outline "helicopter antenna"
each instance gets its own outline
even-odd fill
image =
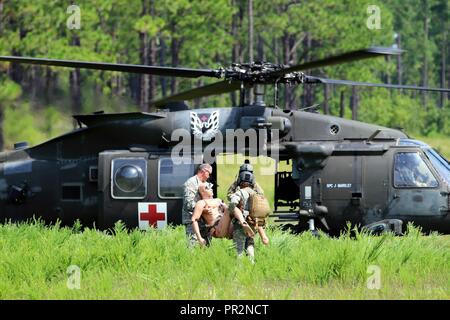
[[[280,77],[276,79],[274,83],[274,108],[279,109],[278,101],[279,99],[279,82],[281,78],[282,77]]]

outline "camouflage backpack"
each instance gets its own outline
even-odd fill
[[[249,193],[248,206],[249,210],[248,223],[252,225],[256,228],[260,226],[264,227],[266,218],[270,215],[271,209],[269,203],[267,199],[264,195],[259,194],[254,191]]]

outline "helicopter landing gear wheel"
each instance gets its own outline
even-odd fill
[[[308,220],[309,228],[309,229],[314,237],[319,238],[320,238],[320,235],[315,227],[314,219],[312,218]]]

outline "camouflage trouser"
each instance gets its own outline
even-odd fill
[[[247,253],[253,261],[254,255],[254,238],[248,237],[246,235],[241,225],[236,221],[234,221],[233,241],[237,251],[238,256],[242,255],[245,249]]]
[[[188,246],[190,247],[194,247],[195,245],[199,244],[196,236],[191,224],[185,224],[186,238],[188,242]],[[205,227],[203,223],[201,223],[199,227],[200,227],[200,233],[202,236],[206,241],[206,245],[209,246],[211,241],[211,237],[208,232],[207,228]]]

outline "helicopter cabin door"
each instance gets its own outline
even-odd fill
[[[391,204],[389,210],[389,215],[393,217],[404,216],[421,216],[425,217],[443,215],[441,209],[445,204],[445,200],[440,193],[440,183],[437,174],[429,161],[420,149],[406,149],[402,148],[395,151],[392,156],[392,168],[391,172],[392,182],[392,187],[390,196]]]
[[[344,225],[348,221],[360,222],[362,218],[362,208],[364,204],[362,185],[362,156],[350,155],[343,154],[330,157],[326,166],[321,173],[323,180],[321,184],[323,192],[323,204],[328,207],[329,212],[333,215],[334,225],[330,224],[330,228],[338,228],[339,225]]]
[[[170,154],[154,154],[146,152],[114,151],[106,151],[99,154],[99,197],[102,205],[99,214],[99,224],[101,228],[112,228],[116,222],[120,220],[124,222],[126,226],[132,228],[136,227],[146,230],[150,228],[163,228],[169,224],[181,224],[183,197],[183,185],[186,180],[194,175],[195,165],[191,160],[180,163],[172,161]]]
[[[366,225],[378,221],[385,219],[386,210],[388,202],[389,182],[389,157],[388,153],[380,154],[375,153],[370,155],[365,155],[363,159],[363,185],[364,213],[362,225]]]

